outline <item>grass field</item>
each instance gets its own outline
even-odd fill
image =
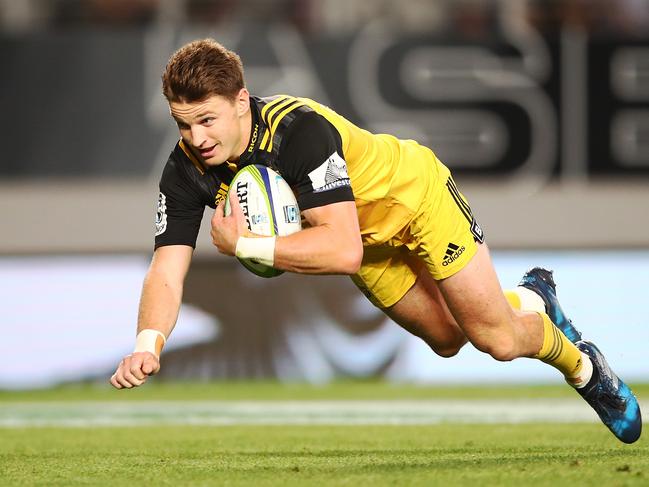
[[[643,438],[632,446],[620,443],[600,424],[588,419],[572,423],[541,422],[534,420],[517,424],[477,421],[473,424],[435,419],[435,424],[407,424],[408,407],[441,404],[490,404],[489,400],[510,402],[523,407],[545,401],[579,406],[579,399],[566,387],[429,388],[368,383],[346,383],[323,387],[268,384],[150,384],[137,391],[113,391],[105,387],[69,387],[46,391],[0,393],[0,422],[13,413],[24,419],[20,426],[0,427],[0,485],[472,485],[524,486],[531,485],[649,485],[649,443]],[[329,424],[291,424],[290,419],[276,424],[251,424],[249,416],[228,425],[181,425],[164,423],[135,427],[117,426],[109,421],[100,427],[91,422],[70,427],[30,425],[33,417],[49,418],[52,410],[68,407],[86,409],[103,416],[101,407],[120,405],[120,414],[128,416],[130,410],[186,405],[187,412],[201,405],[222,407],[256,403],[280,408],[286,404],[335,406],[349,403],[394,406],[395,416],[405,419],[404,424],[361,424],[353,420],[343,425],[336,418]],[[641,401],[649,391],[647,386],[633,387]],[[181,407],[174,415],[184,415]]]

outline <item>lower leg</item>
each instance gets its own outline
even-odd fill
[[[605,425],[623,442],[630,443],[637,441],[641,434],[642,426],[641,412],[636,398],[626,384],[620,380],[610,368],[600,351],[590,342],[581,341],[581,334],[563,312],[556,298],[555,286],[551,272],[540,268],[535,268],[527,272],[523,278],[522,285],[516,288],[514,292],[505,292],[506,297],[513,309],[534,311],[543,323],[543,343],[540,350],[534,357],[548,363],[564,373],[566,379],[593,408]]]
[[[554,325],[541,308],[540,312],[519,311],[522,305],[520,296],[514,293],[503,293],[494,269],[486,246],[482,245],[467,266],[455,275],[440,282],[440,288],[447,304],[470,341],[479,349],[491,355],[496,359],[505,361],[520,357],[537,358],[560,370],[570,381],[581,383],[584,358],[581,353]]]
[[[539,313],[542,323],[544,336],[543,345],[539,351],[534,357],[554,367],[564,374],[567,382],[576,387],[582,387],[586,385],[592,375],[592,364],[588,356],[582,352],[553,324],[548,316],[544,313]]]
[[[564,374],[566,381],[577,388],[585,386],[592,375],[592,364],[587,355],[582,352],[554,325],[545,311],[544,301],[532,291],[525,288],[520,287],[516,289],[504,291],[504,295],[513,309],[534,312],[540,316],[543,329],[543,345],[532,358],[536,358],[554,367]]]

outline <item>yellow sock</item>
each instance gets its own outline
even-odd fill
[[[512,290],[507,290],[503,291],[505,296],[511,307],[517,310],[521,310],[521,299],[519,295],[519,294]]]
[[[526,311],[545,312],[546,310],[545,305],[542,298],[533,291],[518,285],[516,288],[504,291],[505,296],[510,305],[513,309]]]
[[[552,322],[546,313],[539,313],[543,321],[544,333],[543,344],[540,350],[534,357],[554,367],[564,374],[569,383],[580,382],[580,375],[582,371],[582,353]]]

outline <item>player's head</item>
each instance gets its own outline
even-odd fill
[[[239,56],[212,39],[202,39],[186,44],[172,55],[162,76],[163,93],[169,104],[172,117],[176,120],[182,137],[208,165],[217,165],[239,155],[246,142],[242,120],[249,110],[249,95],[245,87],[243,75],[243,67]]]
[[[191,42],[178,49],[170,58],[162,77],[163,87],[163,93],[168,102],[194,102],[203,100],[213,96],[221,96],[233,101],[241,89],[245,87],[243,72],[243,67],[240,57],[234,52],[229,50],[214,40],[209,38]]]

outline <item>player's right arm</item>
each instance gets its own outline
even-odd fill
[[[183,285],[192,257],[193,247],[185,245],[171,245],[157,248],[153,256],[150,267],[145,277],[140,301],[137,330],[138,334],[135,351],[123,358],[110,380],[111,384],[117,389],[137,387],[143,384],[149,375],[157,373],[160,368],[159,356],[162,346],[171,332],[176,322],[182,298]]]
[[[191,261],[205,206],[215,199],[210,191],[202,190],[197,181],[202,181],[191,161],[185,157],[178,143],[166,164],[160,181],[155,230],[155,251],[143,285],[139,309],[135,351],[123,358],[110,380],[111,384],[118,389],[135,387],[143,384],[149,375],[155,374],[160,368],[159,354],[163,346],[175,325],[181,304],[184,281]]]

